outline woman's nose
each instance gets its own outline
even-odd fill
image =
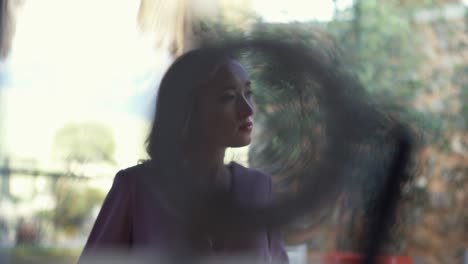
[[[253,115],[254,114],[254,110],[253,105],[250,101],[245,98],[242,98],[239,106],[239,113],[241,118],[245,118]]]

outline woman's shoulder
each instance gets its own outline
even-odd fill
[[[263,170],[256,168],[247,167],[236,162],[232,162],[231,161],[230,166],[232,166],[233,173],[237,176],[243,176],[249,180],[257,181],[261,182],[270,183],[271,181],[271,175],[266,172]]]
[[[148,171],[150,166],[148,162],[143,162],[145,163],[140,163],[136,165],[121,169],[118,173],[118,174],[127,176],[134,175],[139,175]]]
[[[136,165],[121,169],[117,173],[114,181],[124,182],[128,184],[135,184],[142,181],[147,181],[144,179],[153,178],[148,176],[156,174],[156,169],[148,162],[143,162],[145,163],[140,163]]]
[[[231,162],[233,176],[234,188],[236,193],[244,199],[248,201],[256,201],[260,204],[270,201],[272,192],[272,180],[270,174],[267,173],[259,169],[253,168],[249,168],[240,164],[233,162]]]

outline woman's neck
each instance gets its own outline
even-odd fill
[[[220,149],[211,150],[207,149],[199,149],[199,150],[190,152],[188,158],[188,163],[191,174],[195,177],[201,181],[209,184],[220,185],[224,185],[228,184],[229,178],[229,173],[224,164],[225,147]]]
[[[216,176],[218,172],[222,171],[224,168],[224,162],[225,148],[213,150],[203,149],[198,149],[190,152],[188,156],[189,165],[193,173],[203,175],[210,177]]]

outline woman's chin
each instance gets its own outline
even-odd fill
[[[250,136],[247,138],[248,137],[240,139],[235,142],[228,147],[237,148],[248,146],[251,142],[251,140]]]

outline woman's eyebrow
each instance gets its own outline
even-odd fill
[[[222,87],[222,91],[235,90],[237,89],[235,84],[228,84]],[[251,81],[249,80],[245,82],[245,86],[248,88],[250,88],[251,84]]]
[[[223,86],[223,89],[221,90],[225,91],[232,90],[236,90],[236,86],[233,84],[229,84],[231,85],[227,85]]]

